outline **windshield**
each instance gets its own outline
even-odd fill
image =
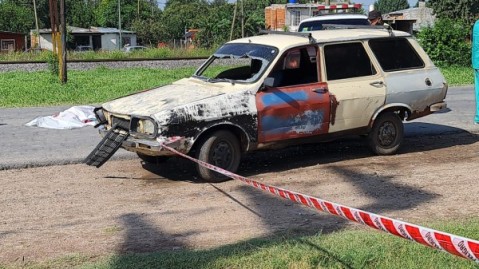
[[[200,79],[211,82],[222,82],[227,81],[233,83],[237,82],[242,83],[249,83],[257,81],[264,72],[271,62],[276,56],[278,51],[276,48],[269,46],[253,44],[234,43],[236,44],[226,44],[219,48],[196,72],[193,76]]]
[[[326,20],[310,21],[301,23],[298,30],[300,32],[310,31],[323,30],[323,25],[329,24],[336,25],[370,25],[369,21],[365,18],[363,19],[359,18],[351,19],[353,18],[347,19],[342,18],[344,19],[332,19]]]

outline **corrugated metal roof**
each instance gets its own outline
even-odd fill
[[[116,33],[120,33],[120,30],[116,28],[97,27],[83,28],[71,26],[68,26],[68,30],[67,31],[71,32],[73,34],[101,34]],[[49,28],[47,29],[39,29],[39,33],[50,33],[53,31]],[[134,34],[135,32],[127,30],[121,30],[121,33]],[[34,31],[36,30],[32,30],[32,32]]]

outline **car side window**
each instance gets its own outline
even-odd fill
[[[358,42],[346,43],[327,45],[324,48],[325,63],[327,78],[329,80],[333,80],[375,75],[377,72],[364,48],[362,43]]]
[[[422,68],[425,66],[423,61],[406,38],[386,38],[384,39],[373,39],[369,41],[369,45],[371,49],[375,55],[381,67],[385,72],[389,72],[408,69],[415,69]]]
[[[293,86],[292,85],[306,84],[318,82],[317,65],[316,58],[317,46],[307,46],[309,47],[295,48],[284,53],[268,77],[275,79],[273,85],[275,87]]]

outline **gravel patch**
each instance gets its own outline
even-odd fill
[[[196,60],[163,60],[141,61],[136,61],[92,62],[71,62],[67,64],[68,70],[85,70],[94,69],[99,67],[114,68],[137,68],[141,67],[146,68],[154,68],[171,69],[185,67],[198,67],[206,60],[202,59]],[[0,64],[0,72],[21,71],[28,71],[32,72],[37,71],[48,70],[48,63],[27,63],[25,64]]]

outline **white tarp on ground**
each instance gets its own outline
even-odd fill
[[[24,125],[29,126],[35,126],[44,128],[57,129],[69,129],[80,128],[86,126],[92,126],[96,124],[96,119],[93,112],[94,106],[74,106],[64,111],[54,115],[50,116],[38,117]]]

